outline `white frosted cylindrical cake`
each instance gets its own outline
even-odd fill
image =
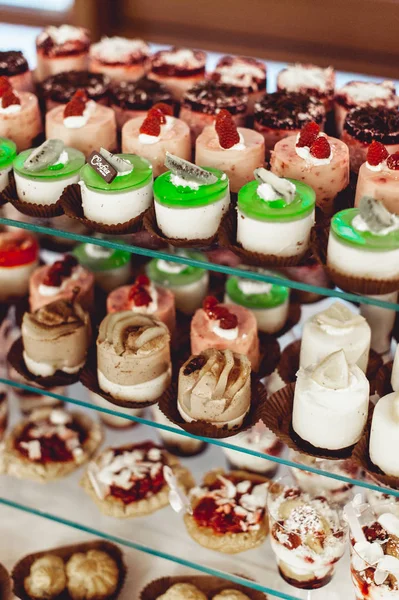
[[[90,44],[90,38],[89,31],[82,27],[77,27],[65,24],[60,26],[48,26],[40,33],[36,39],[37,60],[36,77],[38,81],[42,81],[51,75],[74,70],[81,71],[87,69]]]
[[[370,434],[369,449],[370,458],[373,464],[377,466],[384,474],[399,477],[399,464],[397,459],[399,454],[399,392],[394,392],[381,398],[377,403],[374,410],[373,415]]]
[[[396,349],[393,365],[391,379],[391,383],[392,387],[395,392],[399,392],[399,344]]]
[[[371,349],[380,354],[384,354],[390,351],[392,336],[396,315],[396,310],[379,307],[373,304],[366,304],[360,303],[360,309],[361,315],[366,319],[371,329]],[[368,296],[369,298],[389,303],[396,304],[398,300],[398,292],[396,291],[387,294]]]
[[[90,49],[89,65],[90,71],[103,73],[110,77],[111,80],[120,81],[135,81],[140,79],[146,74],[150,67],[150,49],[147,43],[140,39],[130,39],[117,36],[112,37],[104,37],[98,42],[92,45]]]

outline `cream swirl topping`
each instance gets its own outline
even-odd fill
[[[169,344],[170,337],[168,328],[165,324],[149,316],[135,313],[131,311],[122,311],[107,315],[100,325],[99,333],[97,344],[107,343],[111,345],[117,355],[138,355],[146,356],[151,352],[163,348]]]

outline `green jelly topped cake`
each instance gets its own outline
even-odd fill
[[[93,272],[106,271],[114,269],[118,269],[130,263],[131,256],[130,252],[117,249],[108,248],[98,245],[85,243],[83,244],[79,244],[73,251],[73,253],[81,265]]]
[[[227,176],[221,171],[217,169],[205,167],[202,169],[215,176],[216,181],[209,183],[203,183],[187,180],[174,173],[169,171],[159,176],[154,183],[154,194],[156,201],[164,205],[177,208],[188,208],[204,206],[211,204],[223,198],[228,191],[229,184]]]
[[[116,159],[120,158],[130,163],[132,167],[132,170],[123,174],[118,174],[111,183],[107,183],[103,177],[101,177],[88,163],[83,167],[80,174],[82,180],[88,188],[102,192],[116,192],[128,189],[133,189],[142,187],[148,184],[152,181],[153,174],[152,167],[149,161],[144,158],[133,154],[122,153],[113,155]]]
[[[0,171],[9,168],[12,164],[17,154],[16,144],[11,140],[7,138],[0,137]]]
[[[399,217],[392,216],[395,221],[392,226],[388,226],[377,231],[371,231],[363,219],[358,208],[351,208],[339,212],[334,215],[331,220],[331,234],[337,237],[342,243],[365,250],[381,252],[399,249]]]
[[[43,179],[54,180],[63,178],[67,178],[79,172],[85,163],[85,157],[81,152],[73,148],[65,147],[61,151],[58,158],[54,162],[54,164],[47,164],[47,160],[41,168],[38,160],[36,169],[32,170],[27,163],[27,159],[31,158],[32,153],[38,149],[29,149],[22,152],[16,157],[13,163],[14,171],[20,175],[32,179]]]
[[[289,289],[283,285],[278,284],[252,280],[245,278],[241,278],[237,276],[232,276],[227,280],[226,287],[226,292],[229,298],[235,303],[250,309],[267,309],[279,306],[288,301],[289,297]]]
[[[183,286],[196,282],[204,276],[206,269],[201,268],[181,263],[174,262],[163,259],[152,259],[147,266],[147,273],[149,278],[153,281],[161,285],[168,286]],[[178,253],[180,256],[202,261],[206,262],[206,256],[199,252],[182,250]]]

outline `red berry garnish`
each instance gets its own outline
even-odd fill
[[[385,146],[381,143],[377,141],[372,141],[372,142],[368,149],[367,156],[367,161],[370,165],[375,166],[379,165],[382,162],[388,158],[389,154]]]
[[[141,289],[135,291],[133,298],[131,298],[136,306],[147,306],[151,303],[152,299],[150,294],[145,290]]]
[[[158,103],[157,103],[151,108],[160,110],[164,115],[169,116],[173,116],[173,108],[172,106],[162,102]]]
[[[226,330],[233,329],[237,327],[238,324],[238,320],[235,314],[229,313],[229,314],[225,316],[220,319],[220,328]]]
[[[163,112],[159,109],[155,107],[154,107],[149,110],[147,114],[147,118],[152,118],[159,119],[160,124],[163,125],[166,123],[166,118]]]
[[[72,269],[74,267],[78,265],[78,261],[75,256],[71,255],[72,254],[68,254],[64,257],[63,261],[66,266]]]
[[[214,296],[207,296],[204,300],[202,305],[205,312],[206,312],[209,317],[213,310],[219,303],[218,299]]]
[[[161,119],[159,115],[159,111],[154,112],[152,115],[147,115],[140,128],[140,133],[156,137],[160,135],[161,129]]]
[[[2,108],[4,109],[12,105],[18,105],[22,104],[20,98],[16,96],[12,89],[7,90],[2,97]]]
[[[53,271],[50,270],[45,276],[43,279],[43,285],[53,287],[60,287],[62,283],[62,274],[61,272]]]
[[[12,87],[10,83],[8,78],[4,76],[0,76],[0,98],[3,97],[3,96],[7,91],[12,90]]]
[[[387,165],[389,169],[395,170],[399,170],[399,151],[388,156],[387,161]]]
[[[375,522],[369,526],[363,527],[363,531],[366,537],[367,541],[372,542],[377,541],[375,540],[385,541],[389,536],[385,529],[377,522]]]
[[[150,279],[144,274],[136,276],[135,285],[140,286],[149,286],[150,284]]]
[[[330,157],[331,152],[331,148],[329,143],[326,137],[320,135],[313,143],[310,148],[310,154],[318,159],[325,159]]]
[[[211,319],[220,320],[230,315],[230,313],[227,308],[221,305],[218,305],[214,307],[208,312],[208,315]]]
[[[85,89],[81,88],[79,88],[74,94],[71,100],[79,100],[85,103],[87,103],[89,99],[87,93]]]
[[[318,124],[312,121],[306,124],[302,129],[298,140],[296,146],[299,147],[310,147],[314,142],[317,138],[320,133],[320,128]]]
[[[71,101],[67,103],[64,109],[64,118],[76,116],[82,116],[85,109],[85,103],[80,100],[74,99],[71,100]]]
[[[222,148],[228,149],[239,143],[240,139],[237,127],[230,113],[226,109],[222,109],[216,116],[215,128],[219,139],[219,143]]]

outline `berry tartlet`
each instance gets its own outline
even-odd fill
[[[5,444],[5,449],[3,458],[5,470],[8,474],[19,478],[30,479],[44,483],[58,479],[66,476],[84,464],[95,453],[102,441],[102,431],[99,425],[93,421],[83,413],[66,411],[61,409],[39,409],[15,426],[7,438]]]
[[[197,138],[195,148],[195,161],[197,165],[211,167],[221,170],[228,176],[232,193],[237,193],[242,186],[252,180],[254,170],[264,165],[265,149],[263,136],[254,130],[246,128],[237,128],[232,116],[226,109],[222,109],[217,115],[214,125],[207,126]]]
[[[166,165],[169,170],[154,181],[154,190],[155,212],[157,224],[163,235],[170,239],[191,242],[212,240],[216,234],[223,217],[230,205],[229,179],[222,171],[211,168],[201,168],[175,156],[167,154]]]
[[[184,48],[175,47],[170,49],[158,51],[152,56],[151,65],[150,78],[161,83],[165,84],[172,93],[175,100],[181,101],[186,91],[205,78],[206,52]]]
[[[280,331],[284,326],[288,318],[289,304],[289,288],[281,284],[275,284],[243,278],[236,276],[232,276],[226,281],[225,298],[225,302],[241,306],[252,312],[255,317],[259,331],[270,334],[274,334]]]
[[[189,471],[164,449],[150,442],[142,442],[113,448],[108,448],[89,464],[87,471],[82,480],[81,485],[96,504],[101,512],[108,516],[119,518],[132,518],[148,515],[167,506],[169,502],[169,489],[163,474],[164,467],[170,467],[182,491],[187,492],[193,487],[194,481]]]
[[[397,459],[399,448],[398,438],[399,424],[399,392],[393,392],[379,399],[374,409],[371,426],[369,445],[369,454],[372,464],[379,469],[385,474],[394,477],[399,477],[399,469]]]
[[[131,279],[131,253],[127,251],[119,250],[93,244],[84,243],[86,244],[80,244],[73,250],[73,254],[77,259],[80,265],[93,273],[96,284],[100,286],[105,292],[109,293],[117,287],[128,283]]]
[[[383,107],[376,107],[368,106],[363,108],[352,109],[347,115],[345,121],[341,139],[349,146],[350,160],[350,167],[353,172],[357,173],[364,162],[366,162],[369,145],[374,141],[384,144],[389,154],[393,154],[399,151],[399,113],[396,108],[390,109]]]
[[[69,25],[62,25],[58,27],[54,26],[47,26],[38,36],[36,40],[37,61],[36,76],[38,81],[42,81],[48,77],[63,72],[87,70],[88,64],[90,41],[90,35],[87,29],[80,27],[76,27]]]
[[[90,99],[100,104],[108,105],[109,100],[110,80],[107,76],[101,73],[95,73],[84,70],[62,72],[49,77],[40,84],[40,90],[46,105],[46,112],[61,104],[66,104],[71,101],[75,93],[80,89],[84,89]]]
[[[45,120],[46,139],[55,138],[62,140],[64,144],[82,152],[86,158],[99,147],[103,147],[110,151],[115,151],[118,145],[117,138],[115,114],[111,108],[97,103],[89,99],[85,90],[80,88],[68,103],[54,108],[46,113]]]
[[[309,64],[293,64],[283,69],[277,76],[277,86],[278,90],[285,90],[289,92],[298,92],[315,96],[323,102],[327,113],[332,110],[335,90],[335,73],[333,67],[322,68]]]
[[[202,452],[206,448],[206,443],[200,440],[184,435],[184,430],[168,419],[160,409],[158,404],[156,404],[151,407],[151,412],[152,418],[155,423],[169,427],[182,432],[182,434],[162,429],[157,429],[157,432],[160,437],[165,448],[172,454],[177,456],[186,457],[194,456]]]
[[[84,366],[91,339],[91,329],[90,316],[77,302],[66,300],[57,300],[30,313],[24,313],[21,330],[23,345],[23,358],[28,371],[37,377],[50,377],[58,371],[73,375],[77,374]]]
[[[136,117],[145,117],[147,113],[155,104],[164,103],[170,105],[173,109],[174,103],[173,98],[169,89],[165,86],[147,77],[143,77],[137,81],[126,81],[114,82],[110,91],[110,106],[114,110],[118,127],[120,130],[127,121]]]
[[[261,99],[266,91],[266,64],[262,61],[253,58],[242,56],[233,56],[227,55],[221,57],[217,63],[215,69],[211,75],[211,79],[216,82],[231,87],[233,93],[240,91],[248,96],[248,112],[252,114],[255,102]]]
[[[21,202],[47,207],[55,206],[66,186],[79,182],[79,173],[85,162],[84,154],[73,148],[65,146],[63,141],[56,139],[49,139],[37,148],[26,150],[20,153],[14,161],[13,166],[17,195]]]
[[[149,315],[162,322],[167,326],[172,336],[175,329],[176,320],[175,309],[175,301],[173,292],[159,285],[154,285],[154,282],[145,275],[139,275],[132,285],[125,285],[113,290],[108,296],[107,301],[107,313],[113,313],[123,311],[132,311],[135,313]]]
[[[92,45],[90,49],[90,70],[94,72],[98,72],[106,74],[111,80],[122,81],[136,81],[145,75],[150,67],[150,49],[147,43],[140,39],[130,39],[117,36],[113,37],[104,37],[98,42]]]
[[[35,237],[27,232],[17,231],[13,232],[4,232],[0,233],[0,302],[6,302],[24,297],[28,293],[29,287],[29,278],[39,264],[39,246]]]
[[[145,117],[136,117],[126,122],[122,129],[122,152],[136,154],[147,159],[152,165],[154,177],[157,177],[166,171],[165,160],[167,152],[186,160],[191,160],[191,146],[190,129],[184,121],[173,116],[173,109],[170,105],[162,103],[155,105],[150,109]]]
[[[16,144],[18,153],[32,146],[37,138],[42,132],[42,124],[38,101],[37,97],[33,93],[24,91],[14,91],[10,80],[6,77],[0,75],[0,136],[11,140]]]
[[[11,50],[0,51],[0,76],[4,76],[8,78],[13,88],[18,91],[23,91],[32,92],[34,88],[32,73],[29,69],[28,63],[25,57],[21,51]]]
[[[32,312],[48,304],[57,300],[69,300],[73,298],[86,310],[91,310],[94,305],[94,276],[90,271],[79,265],[77,259],[72,255],[66,255],[61,259],[56,261],[51,265],[45,265],[35,270],[31,276],[29,282],[30,305]]]
[[[15,158],[16,158],[17,152],[16,144],[11,140],[6,138],[0,137],[0,193],[8,186],[9,182],[9,175],[12,170],[12,165]]]
[[[308,123],[314,121],[323,129],[326,116],[325,109],[323,103],[315,97],[307,94],[282,91],[265,94],[261,100],[255,104],[254,111],[254,128],[263,135],[267,154],[271,152],[278,141],[286,137],[299,134],[302,128]]]
[[[116,402],[123,401],[123,406],[129,407],[129,402],[134,404],[155,402],[169,386],[171,379],[170,336],[169,332],[165,324],[149,316],[128,311],[123,311],[107,315],[101,323],[97,340],[97,373],[99,386],[103,392],[110,394]]]
[[[359,206],[360,201],[363,196],[369,196],[379,201],[391,212],[399,215],[399,151],[392,154],[390,154],[385,146],[379,142],[373,141],[367,151],[367,161],[360,166],[356,189],[355,202],[355,207]]]
[[[208,472],[204,477],[202,486],[193,488],[190,495],[192,514],[187,513],[183,518],[189,535],[201,546],[227,554],[234,554],[246,551],[260,546],[265,540],[268,533],[268,527],[266,513],[266,500],[269,481],[262,476],[248,473],[244,471],[234,471],[227,473],[220,469]]]
[[[231,87],[208,80],[194,86],[186,92],[182,100],[180,112],[180,118],[189,125],[191,132],[193,145],[198,136],[206,126],[214,123],[217,114],[220,110],[225,109],[231,113],[235,122],[238,127],[244,127],[245,125],[248,108],[248,97],[241,91],[232,92]]]
[[[286,177],[304,182],[314,190],[316,195],[316,204],[323,212],[331,214],[333,210],[335,197],[349,185],[349,151],[347,145],[339,139],[328,136],[321,132],[319,126],[313,121],[306,125],[297,136],[290,136],[277,142],[271,154],[271,171],[280,177]]]
[[[203,307],[196,311],[191,322],[190,335],[192,353],[196,355],[208,349],[227,350],[247,356],[251,363],[253,371],[257,371],[259,367],[259,343],[257,322],[255,317],[251,311],[241,306],[233,304],[221,304],[214,296],[207,296],[203,303]]]

